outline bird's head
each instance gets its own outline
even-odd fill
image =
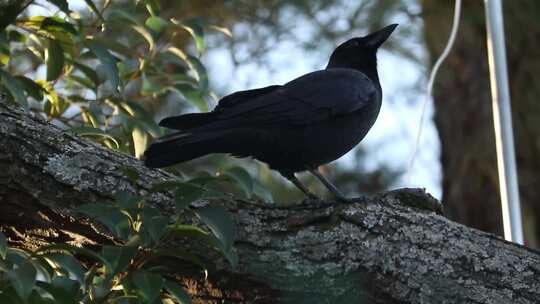
[[[331,55],[327,68],[353,68],[369,74],[372,72],[376,72],[376,53],[378,49],[388,38],[398,25],[399,24],[392,24],[380,30],[363,37],[352,38],[338,46]]]

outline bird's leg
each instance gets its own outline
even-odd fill
[[[309,172],[311,172],[316,178],[320,180],[325,187],[334,195],[334,197],[343,202],[351,202],[351,199],[349,199],[343,195],[339,189],[335,186],[325,177],[319,172],[317,167],[317,169],[310,169]]]
[[[290,181],[306,195],[309,199],[320,200],[317,196],[310,191],[294,174],[286,176],[285,177]]]

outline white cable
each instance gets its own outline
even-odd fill
[[[416,142],[410,159],[409,164],[407,171],[408,179],[408,183],[410,183],[415,158],[419,148],[422,131],[423,124],[426,108],[429,101],[432,96],[432,92],[435,78],[439,69],[441,65],[448,55],[452,48],[458,31],[461,7],[461,0],[456,0],[455,4],[453,22],[450,34],[449,39],[445,48],[442,53],[437,60],[432,69],[429,78],[427,90],[424,101],[423,101],[420,119],[417,135]]]

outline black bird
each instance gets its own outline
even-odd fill
[[[180,131],[162,137],[145,152],[145,164],[150,167],[163,167],[190,160],[212,153],[227,153],[237,157],[252,157],[267,164],[293,183],[310,198],[316,198],[295,176],[295,172],[308,171],[314,175],[340,200],[347,200],[339,190],[318,171],[319,166],[337,159],[355,147],[364,137],[376,120],[381,106],[382,92],[377,72],[377,50],[396,28],[396,23],[364,37],[350,39],[337,47],[332,54],[325,69],[306,74],[283,85],[274,85],[257,89],[236,92],[221,99],[213,111],[206,113],[195,113],[165,118],[160,122],[160,126]]]

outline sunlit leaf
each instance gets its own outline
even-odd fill
[[[53,251],[51,252],[68,252],[68,253],[81,255],[89,258],[104,265],[108,265],[108,261],[104,259],[98,254],[88,249],[67,244],[53,244],[47,245],[41,247],[37,249],[35,253],[39,254],[40,253]]]
[[[141,159],[149,144],[150,139],[149,134],[145,131],[138,127],[134,127],[132,133],[133,146],[134,150],[134,155],[136,158]]]
[[[117,149],[121,148],[119,143],[113,136],[102,130],[97,128],[91,127],[81,126],[83,127],[75,127],[70,129],[69,131],[76,134],[83,136],[96,136],[106,138],[110,140],[115,144],[116,148]]]
[[[150,53],[154,51],[155,49],[155,43],[154,39],[152,35],[145,27],[136,25],[132,25],[131,27],[144,38],[147,42],[149,46],[149,51]]]
[[[146,2],[146,7],[149,13],[153,16],[159,15],[161,10],[161,8],[159,2],[155,0],[144,0],[145,4]]]
[[[77,31],[73,24],[59,17],[54,16],[50,17],[46,17],[41,20],[40,30],[47,31],[51,33],[55,36],[61,33],[68,33],[73,35],[77,35]],[[37,21],[39,19],[33,19]],[[37,17],[32,17],[35,18]]]
[[[220,32],[226,35],[227,36],[232,38],[233,35],[232,34],[228,28],[224,27],[222,27],[214,25],[209,25],[208,27],[215,30]]]
[[[204,24],[201,18],[193,18],[180,23],[179,24],[183,28],[194,38],[196,45],[197,48],[199,52],[204,52],[206,49],[206,44],[204,40]]]
[[[208,88],[208,75],[206,69],[200,60],[196,57],[187,54],[181,50],[175,47],[169,47],[166,51],[176,56],[187,64],[190,69],[196,74],[197,79],[199,82],[199,86],[201,91],[206,91]]]
[[[53,267],[58,267],[64,269],[68,275],[76,279],[80,284],[84,284],[84,271],[79,261],[70,254],[64,253],[50,253],[42,255],[49,263],[53,264]]]

